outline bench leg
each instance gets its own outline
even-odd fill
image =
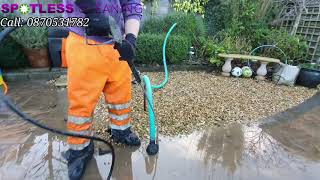
[[[227,58],[229,59],[226,59],[225,63],[222,68],[222,75],[225,76],[230,76],[230,73],[232,69],[231,63],[233,59],[231,58]]]
[[[258,68],[257,73],[256,79],[261,80],[265,80],[265,76],[267,75],[267,64],[269,63],[265,62],[261,62],[261,66]]]

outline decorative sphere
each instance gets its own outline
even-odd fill
[[[242,69],[242,73],[243,77],[248,78],[250,78],[253,74],[253,72],[251,68],[247,66],[244,66]]]
[[[233,68],[233,70],[231,72],[232,75],[236,77],[240,77],[242,74],[242,69],[238,67],[237,67]]]

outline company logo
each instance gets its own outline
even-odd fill
[[[12,4],[5,3],[0,5],[0,12],[5,13],[3,14],[10,13],[14,13],[18,12],[22,14],[37,13],[35,12],[44,13],[70,13],[74,12],[74,8],[72,4],[65,4],[67,5],[61,4],[47,4],[47,5],[32,3],[34,4],[20,4],[20,5],[16,3]]]
[[[26,14],[30,12],[30,8],[29,5],[25,4],[22,4],[19,9],[19,12],[23,14]]]
[[[73,4],[45,4],[47,5],[37,3],[29,4],[21,4],[13,3],[15,4],[3,3],[5,4],[0,4],[0,12],[4,14],[9,13],[15,13],[19,12],[21,14],[38,13],[38,12],[42,14],[45,13],[67,13],[82,12],[80,8]],[[142,13],[143,6],[139,3],[130,3],[122,6],[118,4],[108,3],[104,4],[96,4],[96,13],[107,13],[105,12],[112,13],[129,13],[127,12],[134,13]]]

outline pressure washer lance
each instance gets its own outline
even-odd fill
[[[145,84],[142,83],[142,80],[140,72],[137,69],[134,63],[134,59],[128,59],[127,62],[131,70],[136,81],[142,89],[144,98],[144,108],[145,112],[147,108],[147,103],[153,115],[155,116],[155,109],[154,111],[152,100],[148,97],[146,89],[147,88]],[[116,22],[112,16],[109,16],[108,20],[110,27],[111,33],[113,37],[113,41],[117,43],[121,44],[124,39],[124,37],[123,37],[120,29]],[[147,153],[150,155],[155,155],[158,151],[159,147],[158,145],[159,139],[158,141],[159,128],[156,128],[157,130],[156,142],[150,142],[149,146],[147,148]],[[158,126],[158,122],[156,122],[156,126]]]
[[[113,37],[113,41],[121,44],[123,40],[123,37],[120,29],[116,22],[112,16],[110,16],[108,17],[111,33]],[[131,60],[127,60],[129,66],[134,76],[134,77],[138,84],[141,84],[142,81],[141,80],[140,72],[139,72],[134,64],[134,59],[129,59]]]
[[[39,121],[32,118],[28,116],[24,113],[11,101],[9,97],[2,92],[0,92],[0,101],[4,103],[8,108],[25,121],[26,121],[40,128],[51,132],[57,134],[65,136],[70,136],[72,137],[83,138],[98,141],[105,143],[110,148],[112,157],[111,167],[110,168],[107,179],[110,180],[111,178],[114,167],[115,161],[115,151],[112,144],[109,142],[99,137],[83,135],[75,133],[71,133],[63,130],[59,130],[54,128],[51,128],[43,124],[39,123]],[[4,41],[5,37],[6,37],[18,27],[9,27],[0,32],[0,44]]]
[[[142,84],[141,75],[139,71],[137,69],[134,63],[134,59],[128,59],[127,62],[132,72],[136,82],[140,85],[144,93],[144,110],[146,110],[146,99],[152,108],[150,100],[148,99],[146,94],[145,92],[145,88]],[[109,23],[111,32],[113,37],[113,41],[114,41],[121,44],[123,40],[123,37],[120,29],[115,21],[113,17],[109,16]]]

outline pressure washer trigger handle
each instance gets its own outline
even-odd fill
[[[129,66],[135,78],[135,80],[139,83],[137,84],[141,84],[142,81],[140,76],[140,72],[137,70],[135,65],[134,64],[133,60],[127,60]]]
[[[147,111],[147,103],[146,94],[144,92],[144,111]]]

